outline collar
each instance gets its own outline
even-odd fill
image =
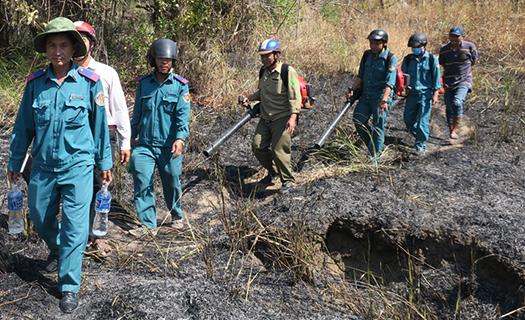
[[[270,74],[274,72],[278,72],[280,74],[282,69],[282,65],[283,63],[279,60],[276,64],[276,66],[274,70],[270,71],[266,68],[265,68]]]
[[[389,50],[387,46],[385,46],[385,50],[377,56],[379,57],[377,58],[381,58],[386,60],[387,56],[388,56]]]
[[[74,81],[76,82],[78,77],[79,77],[77,69],[80,67],[74,63],[72,59],[71,61],[71,67],[66,75],[65,79],[70,78]],[[45,76],[46,80],[56,79],[56,78],[53,72],[53,67],[51,63],[50,63],[46,69],[46,74]]]

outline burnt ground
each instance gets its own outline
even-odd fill
[[[183,208],[186,214],[186,228],[178,231],[162,225],[158,235],[135,239],[125,233],[134,226],[131,176],[121,168],[117,169],[110,234],[113,254],[103,261],[88,250],[84,259],[80,306],[73,316],[62,314],[59,309],[55,274],[47,274],[41,269],[48,252],[44,243],[33,233],[16,236],[7,234],[6,216],[2,215],[0,233],[0,319],[429,319],[495,319],[507,314],[509,319],[525,319],[525,314],[519,310],[524,304],[524,224],[525,164],[522,154],[522,139],[502,134],[497,106],[488,107],[480,101],[468,101],[467,117],[458,142],[447,141],[442,102],[434,109],[428,155],[418,158],[410,148],[413,139],[405,132],[402,117],[403,103],[393,108],[387,123],[387,153],[379,167],[370,167],[361,147],[358,155],[352,155],[341,141],[354,139],[349,113],[340,126],[348,130],[333,135],[324,154],[308,152],[324,129],[342,107],[341,96],[349,77],[315,79],[318,100],[314,108],[301,116],[298,132],[293,139],[293,158],[297,168],[298,188],[286,195],[277,193],[278,185],[263,189],[256,182],[265,175],[249,149],[256,120],[242,127],[212,158],[204,158],[202,151],[243,114],[240,110],[220,110],[194,106],[191,125],[191,136],[185,150],[183,184]],[[6,165],[10,136],[0,137],[0,162]],[[4,209],[6,189],[5,185],[2,189]],[[165,208],[159,191],[159,207]]]

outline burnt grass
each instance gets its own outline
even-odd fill
[[[64,314],[58,309],[59,295],[56,288],[56,274],[48,274],[42,268],[48,253],[46,246],[33,231],[17,236],[7,234],[7,215],[0,215],[0,319],[415,319],[495,319],[510,313],[507,319],[525,319],[525,313],[519,310],[524,304],[524,226],[525,162],[522,155],[523,135],[502,135],[499,119],[501,111],[498,107],[486,108],[482,101],[469,101],[460,141],[451,143],[447,140],[442,101],[433,111],[431,136],[426,157],[417,157],[409,146],[414,142],[405,130],[402,118],[403,102],[393,108],[387,123],[388,158],[377,168],[365,164],[350,172],[335,159],[322,159],[309,149],[343,105],[341,96],[350,79],[349,75],[338,78],[319,78],[314,80],[318,100],[313,108],[301,115],[298,131],[293,139],[293,156],[299,186],[287,195],[277,193],[278,185],[264,189],[256,183],[264,174],[251,152],[251,139],[257,120],[251,120],[208,159],[201,152],[243,114],[242,110],[192,106],[191,134],[184,154],[183,209],[187,217],[185,230],[175,230],[163,225],[156,237],[133,238],[125,233],[135,225],[131,175],[121,168],[117,168],[110,233],[113,255],[99,260],[89,248],[83,262],[83,281],[80,293],[81,305],[72,316]],[[7,165],[10,134],[0,137],[0,162]],[[156,177],[157,203],[165,209],[160,183]],[[350,112],[340,124],[352,134]],[[2,213],[6,213],[6,184],[2,188]],[[329,140],[326,147],[334,149],[338,146]],[[350,157],[342,151],[341,158]]]

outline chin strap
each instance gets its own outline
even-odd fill
[[[267,67],[265,68],[270,69],[278,62],[279,59],[279,55],[281,54],[277,53],[274,53],[276,54],[276,58],[275,58],[274,62]]]

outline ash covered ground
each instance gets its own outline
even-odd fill
[[[325,147],[346,162],[325,158],[308,150],[342,107],[342,94],[351,77],[314,79],[318,100],[313,109],[301,114],[298,132],[293,139],[293,156],[299,186],[287,195],[278,194],[278,185],[263,189],[256,182],[265,175],[251,152],[251,139],[257,120],[252,120],[235,134],[210,158],[203,157],[202,150],[244,114],[241,110],[222,110],[193,106],[190,137],[184,155],[183,206],[186,216],[186,228],[178,231],[162,225],[156,238],[148,235],[138,240],[125,233],[135,225],[131,175],[121,168],[117,168],[109,239],[114,251],[109,258],[99,259],[88,249],[84,259],[80,306],[73,315],[65,315],[58,309],[59,295],[56,288],[56,274],[48,274],[42,268],[48,253],[46,246],[34,233],[16,236],[8,234],[5,214],[0,216],[0,319],[389,319],[494,319],[510,313],[509,318],[524,319],[525,313],[518,311],[524,304],[524,224],[525,164],[522,154],[522,138],[502,139],[497,106],[487,108],[479,102],[469,102],[460,141],[450,143],[447,139],[442,101],[433,111],[431,137],[426,157],[417,157],[410,147],[414,140],[405,130],[402,118],[403,102],[393,108],[387,123],[387,155],[379,167],[371,167],[365,160],[352,159],[335,140],[335,134]],[[0,162],[6,167],[10,135],[0,137]],[[160,220],[165,212],[160,182],[156,181]],[[352,137],[351,111],[340,124]],[[1,189],[5,213],[7,187]]]

